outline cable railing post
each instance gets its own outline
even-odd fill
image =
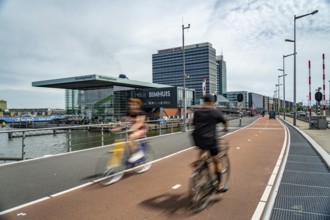
[[[69,129],[69,136],[68,143],[69,141],[68,148],[68,152],[71,152],[72,149],[71,148],[72,143],[71,140],[72,142],[71,137],[72,139],[71,134],[71,129]]]
[[[171,133],[173,133],[173,120],[171,120]]]
[[[129,128],[128,127],[128,122],[125,122],[125,128],[126,130],[125,135],[126,143],[128,140],[128,132],[127,132]]]
[[[101,145],[104,146],[104,132],[103,125],[101,125]]]
[[[22,136],[22,160],[25,160],[25,131],[23,131]]]

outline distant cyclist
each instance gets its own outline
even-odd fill
[[[196,126],[192,134],[195,144],[200,150],[198,156],[198,160],[203,159],[208,152],[209,152],[212,157],[218,182],[217,192],[224,192],[227,190],[222,189],[221,182],[221,165],[219,157],[217,157],[219,150],[217,144],[217,133],[216,128],[218,123],[223,123],[224,127],[224,131],[227,131],[228,125],[226,120],[223,116],[220,111],[215,108],[214,104],[216,97],[210,94],[208,94],[203,97],[204,103],[201,109],[197,109],[194,113],[193,124]]]
[[[138,140],[144,138],[146,134],[147,130],[147,126],[145,122],[146,118],[146,115],[142,109],[142,102],[140,99],[136,98],[130,98],[128,102],[128,106],[129,110],[128,109],[129,117],[127,123],[129,127],[128,132],[128,140],[127,149],[131,156],[128,160],[128,161],[132,163],[144,157],[144,153],[142,149],[138,149]],[[120,126],[116,128],[110,129],[113,131],[119,130],[123,128],[125,126],[121,123],[120,122]]]
[[[129,103],[129,115],[130,117],[128,121],[130,124],[128,140],[129,148],[131,155],[130,159],[129,157],[129,162],[133,162],[137,160],[138,160],[144,156],[144,152],[140,149],[140,150],[136,147],[138,147],[138,139],[141,139],[145,137],[147,129],[147,126],[145,122],[146,118],[146,116],[145,112],[141,109],[142,107],[142,102],[140,99],[136,98],[130,98]]]

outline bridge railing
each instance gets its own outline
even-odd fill
[[[62,153],[112,144],[116,136],[110,132],[110,129],[116,127],[119,123],[108,123],[110,124],[97,124],[81,125],[63,126],[34,129],[12,129],[0,130],[0,161],[16,161],[45,156],[45,155]],[[146,137],[159,135],[181,131],[183,123],[181,119],[177,119],[175,120],[167,120],[166,122],[157,120],[148,121],[148,130]],[[129,128],[128,123],[120,123],[123,127]],[[188,122],[188,128],[191,128],[191,124]]]
[[[82,125],[60,126],[35,129],[8,129],[4,130],[0,129],[0,161],[15,161],[28,159],[69,152],[112,144],[117,137],[109,131],[111,129],[119,125],[127,128],[129,127],[128,123],[110,123],[106,124],[94,124]],[[162,120],[147,120],[148,130],[146,137],[161,135],[177,132],[181,132],[183,129],[183,119],[174,119]],[[186,120],[188,130],[193,129],[192,119]],[[237,118],[237,115],[224,115],[229,120]]]

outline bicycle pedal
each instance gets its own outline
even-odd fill
[[[226,188],[220,188],[222,189],[218,189],[217,188],[216,193],[224,193],[228,191],[228,189]]]

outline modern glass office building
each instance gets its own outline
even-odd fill
[[[3,100],[0,100],[0,112],[4,112],[7,108],[7,101]]]
[[[199,104],[199,100],[203,95],[203,81],[206,80],[206,93],[218,93],[218,83],[216,55],[216,51],[209,42],[185,46],[185,71],[188,76],[186,78],[186,87],[195,90],[195,98],[196,104]],[[152,63],[153,83],[159,83],[174,86],[183,86],[183,51],[181,47],[172,48],[159,50],[158,53],[152,55]]]
[[[221,55],[216,57],[217,67],[217,84],[218,88],[217,89],[218,93],[222,95],[227,92],[227,74],[226,63],[223,58],[223,55]]]
[[[249,102],[250,104],[248,92],[246,91],[233,91],[231,92],[227,92],[223,95],[231,102],[232,106],[230,107],[235,108],[244,109],[249,108]],[[242,94],[243,96],[243,100],[242,102],[238,102],[237,99],[238,94]]]
[[[256,93],[249,93],[249,105],[250,109],[259,111],[263,109],[264,110],[268,110],[268,102],[266,105],[264,96]]]

